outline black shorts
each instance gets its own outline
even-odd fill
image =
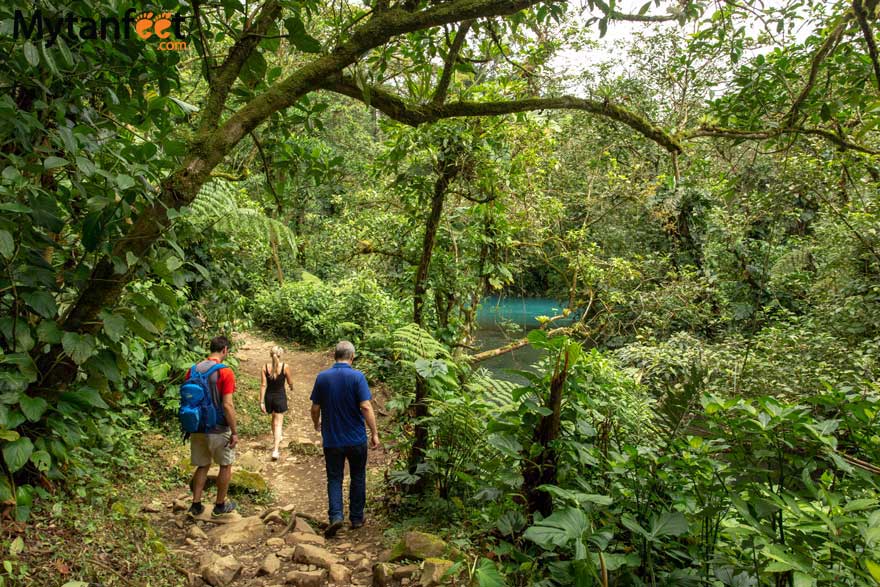
[[[279,394],[271,394],[267,393],[264,397],[265,408],[267,413],[285,413],[288,409],[286,394],[283,393]]]

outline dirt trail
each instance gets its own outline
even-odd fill
[[[244,438],[237,452],[245,458],[244,464],[250,467],[259,461],[261,472],[268,481],[278,504],[296,504],[299,511],[323,520],[327,517],[326,476],[321,448],[321,435],[314,431],[310,415],[310,395],[314,381],[319,372],[333,365],[332,352],[291,351],[288,345],[281,360],[290,367],[293,373],[293,389],[288,391],[288,411],[285,416],[282,456],[278,461],[271,461],[272,439],[270,417],[266,416],[266,434],[257,437]],[[269,360],[269,349],[277,344],[285,348],[282,343],[266,339],[251,333],[246,333],[236,338],[235,356],[239,361],[239,371],[258,379],[264,366]],[[368,468],[384,464],[383,453],[370,451]],[[368,495],[367,515],[369,524],[371,499]],[[347,486],[345,491],[347,504]]]
[[[234,355],[239,361],[237,376],[247,375],[259,379],[261,370],[269,359],[269,349],[276,344],[286,348],[282,359],[293,371],[293,389],[288,389],[288,411],[285,416],[281,458],[276,461],[271,460],[272,439],[269,415],[265,415],[265,433],[257,436],[241,436],[233,468],[259,473],[269,485],[274,499],[267,507],[257,509],[242,507],[239,515],[247,517],[281,508],[298,513],[320,534],[321,523],[327,520],[326,477],[320,435],[314,431],[310,416],[310,394],[316,375],[333,364],[332,352],[305,352],[253,333],[236,335]],[[209,516],[214,489],[206,490],[206,514],[196,523],[186,518],[183,509],[191,500],[188,490],[182,487],[161,497],[162,506],[154,501],[155,521],[170,545],[192,562],[191,567],[179,570],[187,573],[193,586],[206,584],[200,576],[199,560],[208,550],[220,556],[233,555],[244,567],[234,584],[250,587],[271,587],[285,583],[300,584],[286,576],[292,572],[319,572],[320,568],[295,562],[291,549],[290,534],[282,540],[284,525],[269,523],[252,538],[240,543],[227,545],[210,531],[218,526]],[[370,585],[370,568],[384,547],[382,520],[376,517],[376,506],[380,497],[377,491],[384,471],[386,454],[381,450],[369,452],[366,525],[354,531],[346,527],[322,546],[351,572],[343,584]],[[272,552],[280,560],[280,569],[266,576],[258,572],[261,565]],[[256,402],[258,397],[245,397],[258,392],[238,386],[236,404],[246,401]],[[348,513],[348,482],[344,486],[346,517]],[[193,530],[194,526],[208,533],[206,537]],[[321,584],[329,584],[330,577],[326,575]]]

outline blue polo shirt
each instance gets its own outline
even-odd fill
[[[324,448],[334,448],[363,445],[367,442],[364,418],[360,410],[360,403],[371,399],[371,394],[364,374],[344,362],[337,362],[329,369],[323,371],[316,377],[310,400],[321,407],[321,421],[323,444]]]

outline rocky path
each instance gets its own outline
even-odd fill
[[[286,419],[282,456],[277,462],[270,459],[272,441],[269,419],[266,415],[266,434],[241,438],[234,470],[255,472],[267,482],[274,498],[273,503],[263,507],[241,507],[239,511],[212,520],[209,506],[198,520],[187,519],[185,512],[191,500],[186,487],[171,492],[144,509],[152,511],[168,545],[177,550],[190,565],[177,570],[186,575],[189,585],[272,587],[284,585],[316,586],[331,585],[370,585],[373,581],[373,567],[379,559],[388,559],[381,521],[374,515],[386,456],[382,450],[371,451],[368,469],[367,525],[354,531],[346,527],[332,539],[326,539],[320,534],[326,518],[326,480],[319,434],[314,432],[309,415],[311,387],[318,372],[332,364],[332,353],[293,351],[288,349],[283,358],[293,368],[295,384],[288,393],[289,409]],[[236,337],[235,357],[240,361],[238,372],[258,378],[275,342],[252,334]],[[406,569],[386,582],[380,578],[378,584],[409,584],[410,580]],[[204,501],[209,505],[213,499],[213,490],[208,490]],[[258,401],[241,394],[235,402]]]
[[[326,480],[320,435],[314,431],[310,415],[310,395],[316,375],[333,364],[332,352],[307,352],[287,349],[281,360],[293,370],[294,388],[288,391],[288,411],[284,419],[285,426],[282,456],[278,461],[271,461],[272,439],[269,416],[266,416],[265,434],[257,437],[244,438],[239,452],[241,464],[261,473],[268,482],[278,504],[296,504],[298,510],[323,521],[326,517]],[[239,371],[259,380],[261,369],[269,360],[269,348],[280,343],[248,333],[236,338],[237,346],[234,354],[239,361]],[[387,455],[381,450],[369,452],[368,478],[374,480],[381,475]],[[368,495],[366,534],[371,535],[376,521],[371,515],[370,507],[376,496]],[[255,395],[248,400],[256,402],[259,398]],[[381,400],[374,397],[374,403]],[[374,482],[369,488],[376,487]]]

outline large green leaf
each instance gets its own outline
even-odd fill
[[[130,176],[126,174],[117,174],[116,179],[117,187],[121,190],[125,190],[135,186],[135,180]]]
[[[584,512],[576,508],[569,508],[554,513],[527,529],[523,536],[549,551],[556,547],[562,547],[579,539],[589,528],[589,521]]]
[[[8,341],[15,340],[15,351],[19,353],[27,353],[33,348],[35,341],[33,338],[30,326],[28,322],[22,319],[12,320],[14,319],[8,316],[0,319],[0,332]]]
[[[319,53],[322,49],[320,42],[306,32],[304,24],[298,16],[294,16],[285,20],[285,25],[288,31],[290,41],[295,47],[301,51],[309,53]]]
[[[611,505],[613,501],[612,497],[599,494],[591,494],[563,489],[559,487],[551,485],[540,485],[538,489],[545,491],[556,497],[574,504],[583,505],[587,503],[605,506]]]
[[[84,387],[76,392],[66,393],[61,396],[78,403],[85,405],[104,409],[109,407],[96,389],[89,387]]]
[[[261,52],[254,51],[245,62],[240,71],[239,75],[241,79],[247,86],[252,87],[262,81],[265,76],[267,68],[267,63]]]
[[[680,536],[686,533],[688,529],[688,524],[684,515],[679,512],[664,512],[658,517],[653,517],[650,532],[651,538],[658,538],[662,536]]]
[[[72,332],[65,332],[62,338],[62,345],[66,353],[78,364],[82,364],[96,352],[95,340],[93,336],[88,334],[82,335]]]
[[[526,523],[526,519],[524,515],[517,510],[507,510],[500,516],[496,522],[497,529],[505,536],[512,536],[522,528]]]
[[[8,259],[12,256],[15,250],[15,242],[11,234],[5,230],[0,230],[0,255]]]
[[[45,169],[49,170],[53,169],[67,165],[69,161],[63,158],[55,156],[50,156],[45,159],[43,164]]]
[[[40,341],[51,344],[56,344],[61,342],[63,334],[57,323],[53,320],[42,320],[37,327],[37,336]]]
[[[36,47],[28,40],[26,40],[23,45],[23,50],[26,61],[33,67],[38,66],[40,61],[39,57],[39,53]]]
[[[488,436],[488,444],[498,450],[503,454],[512,458],[519,458],[521,452],[523,448],[521,444],[513,434],[507,433],[495,433]]]
[[[482,557],[479,564],[475,569],[474,576],[479,587],[505,587],[507,583],[493,561]]]
[[[799,571],[808,574],[811,572],[811,566],[809,561],[798,555],[791,553],[783,546],[776,544],[769,544],[764,548],[763,553],[766,557],[774,561],[767,565],[766,571],[775,573],[778,572]]]
[[[46,450],[38,450],[33,452],[30,458],[31,461],[38,470],[44,473],[48,472],[51,467],[52,457]]]
[[[25,416],[31,421],[34,422],[38,421],[48,407],[48,403],[43,398],[35,397],[31,397],[26,395],[22,395],[20,401],[20,407]]]
[[[27,463],[33,451],[33,444],[29,438],[20,438],[5,445],[2,450],[4,460],[10,472],[13,473],[17,471]]]
[[[8,436],[16,428],[26,421],[26,418],[19,409],[13,409],[4,405],[0,405],[0,427],[9,429],[1,440],[16,440],[18,437],[18,433],[13,437]]]
[[[166,381],[171,367],[168,363],[160,361],[150,361],[147,366],[147,374],[152,381],[159,383]]]
[[[43,291],[22,292],[22,299],[37,313],[45,318],[54,318],[57,313],[58,308],[54,298],[50,293]]]
[[[117,342],[123,337],[126,332],[126,319],[122,316],[115,314],[107,315],[103,320],[104,326],[104,330],[107,335],[112,341]]]
[[[650,536],[647,530],[644,529],[633,517],[628,514],[624,514],[620,520],[622,525],[628,529],[632,532],[645,538],[647,538]]]
[[[14,502],[14,497],[12,487],[8,479],[5,475],[0,475],[0,503],[5,505],[9,505]]]
[[[86,158],[78,155],[75,159],[77,167],[83,175],[89,176],[93,175],[96,171],[96,167],[94,163],[90,160]]]

